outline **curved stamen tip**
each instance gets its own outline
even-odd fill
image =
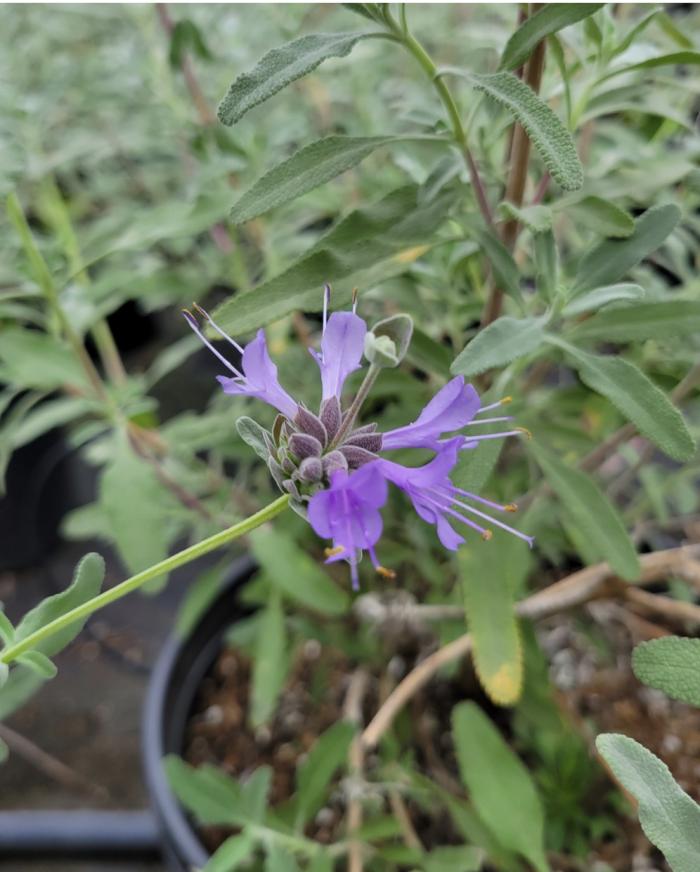
[[[183,308],[181,312],[191,326],[198,327],[198,323],[194,315],[187,309]]]
[[[193,301],[192,306],[198,314],[204,318],[208,321],[212,320],[210,316],[206,310],[197,303]]]
[[[359,290],[356,286],[352,290],[352,310],[354,314],[356,312],[357,304],[358,300]]]
[[[345,549],[343,545],[339,545],[332,548],[326,548],[324,551],[324,557],[328,558],[340,555],[340,554],[344,553]]]
[[[518,511],[518,507],[516,503],[510,503],[504,506],[504,510],[507,512],[513,513]]]
[[[532,440],[532,435],[531,431],[524,427],[519,427],[514,428],[517,430],[517,431],[523,433],[527,440]]]
[[[377,565],[376,570],[377,574],[385,578],[392,580],[396,578],[396,571],[392,570],[381,565]]]
[[[483,530],[485,531],[481,534],[481,538],[485,541],[489,541],[491,540],[493,536],[493,532],[490,530]]]

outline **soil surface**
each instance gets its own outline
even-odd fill
[[[700,712],[641,685],[630,670],[630,653],[636,643],[664,631],[633,615],[621,614],[615,605],[595,604],[587,616],[558,617],[539,629],[540,641],[551,663],[550,673],[563,710],[592,752],[594,736],[601,732],[620,732],[637,739],[667,763],[681,785],[695,798],[700,800]],[[193,765],[214,764],[235,777],[244,778],[259,764],[273,767],[272,804],[281,805],[293,795],[295,769],[319,735],[341,717],[353,665],[342,654],[310,640],[299,651],[271,724],[254,732],[247,723],[251,663],[237,648],[224,650],[203,683],[190,720],[184,757]],[[449,725],[450,711],[456,703],[470,697],[487,707],[507,736],[511,729],[509,712],[492,708],[480,690],[470,664],[465,661],[451,677],[438,676],[412,701],[407,718],[418,770],[455,794],[464,796],[458,777]],[[602,836],[588,857],[580,860],[551,855],[554,872],[671,872],[661,855],[647,842],[635,818],[627,815],[621,798],[613,822],[616,832]],[[338,783],[327,804],[307,828],[307,835],[327,844],[343,837],[346,811],[343,785]],[[428,815],[410,800],[406,803],[417,834],[425,846],[461,842],[445,814]],[[425,634],[413,648],[405,651],[388,665],[400,677],[435,646],[435,640]],[[363,715],[366,723],[395,681],[376,672],[363,699]],[[599,780],[594,784],[586,814],[611,814],[612,787],[601,768]],[[218,827],[204,827],[200,835],[212,851],[233,831]],[[378,760],[370,754],[364,765],[369,782]],[[383,812],[391,813],[385,799]]]

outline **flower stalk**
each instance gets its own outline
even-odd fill
[[[192,561],[250,532],[280,514],[288,506],[290,496],[284,495],[249,517],[167,558],[127,579],[109,590],[67,612],[0,652],[0,663],[8,664],[15,660],[22,654],[35,648],[40,642],[76,622],[84,619],[105,606],[142,587],[150,581]]]

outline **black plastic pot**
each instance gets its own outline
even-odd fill
[[[145,705],[142,742],[145,777],[152,806],[162,834],[164,858],[171,872],[189,872],[206,864],[209,854],[199,839],[191,821],[171,790],[162,766],[162,759],[169,754],[183,754],[186,725],[200,684],[214,663],[221,648],[223,633],[238,619],[249,612],[236,596],[240,588],[250,577],[256,568],[254,562],[247,557],[235,562],[221,591],[211,603],[187,638],[173,635],[168,639],[153,669]]]

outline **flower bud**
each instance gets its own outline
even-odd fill
[[[403,360],[411,340],[413,329],[413,322],[409,315],[399,314],[378,322],[365,337],[365,356],[370,363],[380,367],[395,367]]]

